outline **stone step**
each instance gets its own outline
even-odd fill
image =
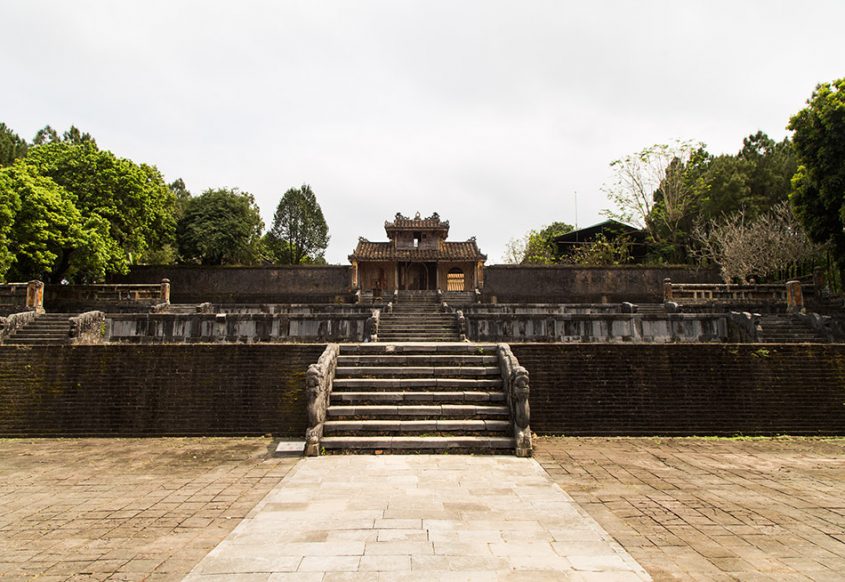
[[[64,338],[26,338],[13,336],[6,339],[3,343],[7,345],[20,344],[61,344],[67,343],[68,340]]]
[[[407,355],[403,354],[393,355],[381,354],[377,355],[339,355],[338,360],[338,366],[346,367],[353,366],[405,365],[416,366],[426,365],[455,366],[498,366],[498,357],[494,355]]]
[[[347,388],[356,391],[392,391],[414,389],[432,389],[485,390],[502,388],[502,379],[498,377],[487,379],[443,378],[403,378],[399,379],[393,378],[338,378],[333,381],[333,389],[342,389]]]
[[[396,366],[371,366],[337,367],[335,379],[348,378],[403,378],[407,377],[418,378],[483,378],[500,376],[499,366],[432,367],[404,366],[398,365]]]
[[[335,436],[321,438],[321,446],[327,450],[356,450],[361,451],[394,450],[438,451],[451,450],[462,450],[474,452],[513,452],[515,445],[514,439],[509,437],[479,436],[382,436]]]
[[[334,419],[344,418],[369,419],[407,418],[412,417],[420,418],[447,417],[454,419],[494,419],[507,418],[509,414],[507,406],[462,404],[446,404],[442,405],[390,405],[330,406],[327,410],[328,416]]]
[[[389,404],[434,404],[482,403],[491,402],[499,403],[505,401],[505,394],[501,391],[445,391],[393,391],[369,392],[363,391],[335,392],[331,393],[331,404],[346,405]]]
[[[496,344],[480,344],[461,342],[445,342],[436,344],[416,342],[391,343],[387,342],[378,342],[374,343],[340,344],[340,355],[469,355],[496,355]]]
[[[334,420],[326,421],[324,425],[324,433],[329,435],[369,433],[373,436],[377,436],[407,433],[415,433],[419,434],[435,432],[440,433],[460,432],[469,433],[506,433],[511,428],[509,420],[445,420],[441,419],[419,420],[379,420]]]

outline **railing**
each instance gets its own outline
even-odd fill
[[[684,305],[714,303],[787,303],[790,308],[797,307],[803,307],[803,295],[813,290],[813,285],[806,285],[802,286],[800,281],[790,281],[785,284],[755,284],[743,285],[721,284],[681,284],[673,283],[668,278],[664,280],[664,302],[672,302]]]
[[[38,312],[43,312],[43,294],[44,284],[40,281],[35,280],[24,283],[11,283],[0,285],[0,308],[7,312],[21,310],[30,310]]]
[[[337,362],[340,349],[338,344],[329,344],[321,355],[316,364],[311,364],[306,373],[306,386],[307,408],[309,423],[306,433],[305,456],[319,456],[321,451],[320,442],[322,438]]]
[[[58,296],[88,301],[117,302],[139,302],[170,303],[170,281],[165,279],[159,284],[100,284],[59,286],[55,287],[50,291]]]
[[[499,344],[497,348],[500,370],[514,431],[515,445],[515,454],[519,457],[530,457],[532,453],[532,445],[530,425],[529,389],[529,375],[527,370],[521,366],[511,350],[508,344]]]

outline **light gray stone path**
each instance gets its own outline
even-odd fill
[[[634,581],[651,580],[647,572],[562,490],[534,460],[503,456],[375,456],[351,455],[303,459],[232,532],[193,569],[186,579],[191,582],[228,581],[294,581],[375,580],[464,581],[517,580]]]

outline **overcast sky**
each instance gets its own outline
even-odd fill
[[[451,223],[450,241],[476,236],[490,263],[500,262],[506,241],[553,221],[577,222],[581,227],[597,222],[608,203],[600,188],[610,179],[609,162],[648,145],[678,139],[703,140],[712,153],[735,153],[745,136],[760,129],[781,140],[789,117],[801,108],[817,83],[845,76],[845,46],[842,41],[843,0],[782,2],[598,1],[275,1],[80,1],[0,0],[1,120],[28,140],[46,123],[61,131],[74,123],[117,155],[156,165],[169,181],[182,177],[194,195],[210,187],[238,187],[255,195],[267,225],[284,190],[308,182],[317,194],[331,231],[328,261],[343,264],[360,236],[384,240],[383,221],[396,213],[437,212]]]

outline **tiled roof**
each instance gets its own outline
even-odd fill
[[[485,260],[486,256],[481,253],[475,241],[471,240],[463,242],[442,242],[439,249],[394,249],[392,242],[370,242],[362,239],[349,259],[366,260],[392,261],[396,260],[409,261],[453,260],[458,261],[473,260]]]
[[[432,229],[449,231],[449,221],[441,221],[438,213],[433,213],[431,217],[421,218],[419,212],[412,218],[405,217],[401,213],[397,213],[393,221],[385,221],[385,229],[389,232],[395,230],[432,230]]]

